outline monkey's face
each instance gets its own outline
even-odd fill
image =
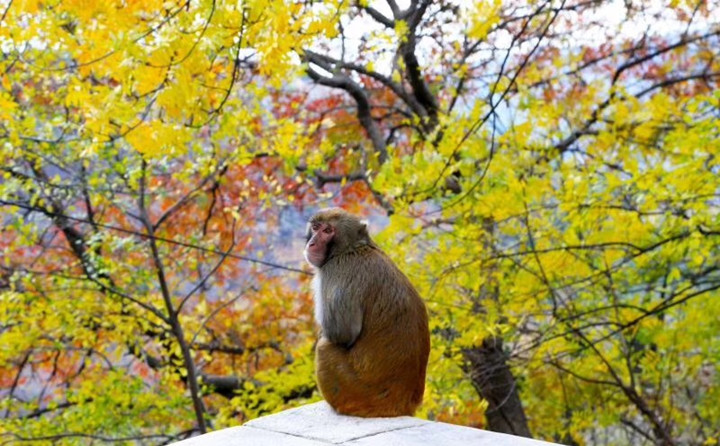
[[[335,229],[330,223],[324,222],[312,222],[308,228],[308,240],[304,252],[306,260],[312,265],[316,267],[320,267],[325,263],[328,253],[329,246],[335,234]]]

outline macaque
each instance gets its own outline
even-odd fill
[[[318,387],[326,401],[340,414],[364,417],[384,417],[412,415],[423,400],[426,371],[430,345],[426,307],[409,280],[369,237],[366,223],[340,209],[333,208],[318,213],[309,220],[305,258],[316,269],[313,284],[315,292],[315,317],[322,329],[316,349],[316,371]]]

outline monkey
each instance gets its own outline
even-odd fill
[[[365,222],[339,208],[331,208],[315,214],[308,222],[307,239],[304,256],[315,271],[313,286],[315,293],[315,318],[320,327],[320,334],[315,351],[316,380],[321,394],[337,413],[361,417],[388,417],[413,415],[423,398],[430,345],[427,310],[423,301],[409,280],[392,261],[370,238]]]

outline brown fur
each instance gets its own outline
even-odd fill
[[[427,313],[424,303],[407,278],[368,236],[365,224],[341,210],[331,209],[318,214],[311,219],[310,224],[330,224],[334,229],[333,239],[328,245],[324,263],[315,270],[320,281],[319,294],[322,333],[316,349],[316,370],[319,389],[326,400],[338,413],[366,417],[380,417],[412,415],[422,401],[424,390],[426,369],[430,346]]]

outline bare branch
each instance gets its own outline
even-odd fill
[[[408,31],[405,42],[398,49],[398,53],[403,59],[405,63],[407,79],[413,90],[414,96],[427,112],[429,120],[426,124],[426,128],[429,132],[437,126],[438,114],[438,103],[424,79],[415,53],[417,40],[417,28],[422,20],[424,14],[431,2],[428,0],[422,0],[419,5],[408,18]]]
[[[394,21],[388,18],[381,13],[375,9],[369,6],[362,6],[358,1],[358,7],[368,13],[373,19],[382,24],[386,27],[392,29],[395,25]]]
[[[309,65],[306,70],[309,76],[315,81],[322,85],[334,88],[342,89],[352,96],[357,105],[357,115],[361,124],[368,134],[372,143],[375,152],[378,153],[378,160],[382,165],[388,158],[387,148],[383,137],[377,124],[371,116],[371,107],[370,102],[366,93],[358,84],[348,77],[340,74],[335,74],[331,77],[324,76],[315,70]],[[317,65],[327,71],[331,71],[327,64],[323,64],[313,61]],[[311,61],[306,58],[307,63]]]
[[[320,65],[322,63],[327,64],[331,64],[340,69],[348,69],[372,78],[378,81],[395,93],[402,101],[406,103],[414,113],[421,117],[427,117],[427,111],[423,105],[412,95],[408,94],[402,85],[395,82],[389,77],[368,69],[362,65],[346,62],[324,55],[311,51],[306,51],[306,55],[309,61]]]
[[[205,417],[206,410],[201,396],[193,357],[184,335],[184,331],[180,323],[178,313],[174,308],[163,265],[154,236],[154,227],[145,208],[145,182],[146,162],[143,158],[138,201],[138,206],[146,231],[150,237],[149,242],[159,284],[173,334],[180,347],[187,375],[187,381],[193,403],[198,428],[201,433],[205,433],[207,429]]]

